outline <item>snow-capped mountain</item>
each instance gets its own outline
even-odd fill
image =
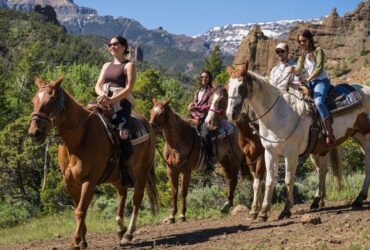
[[[317,19],[305,21],[301,20],[285,20],[273,22],[258,23],[238,24],[232,24],[226,25],[222,27],[214,27],[202,35],[196,36],[193,38],[202,38],[212,47],[217,43],[220,47],[221,51],[226,54],[234,55],[236,52],[243,39],[255,25],[259,25],[261,29],[265,36],[276,39],[283,39],[287,37],[289,32],[290,28],[300,23],[308,22],[313,23],[318,23],[321,21]]]

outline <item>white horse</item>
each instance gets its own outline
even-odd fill
[[[269,84],[268,80],[252,72],[248,72],[248,62],[240,69],[231,75],[228,92],[229,98],[226,114],[230,120],[237,121],[241,113],[250,105],[255,112],[259,122],[259,131],[265,151],[266,171],[266,186],[264,200],[259,216],[260,220],[267,220],[277,174],[279,158],[284,156],[286,169],[285,180],[288,195],[283,212],[278,218],[290,217],[290,209],[293,205],[293,188],[298,156],[304,152],[308,144],[309,129],[313,121],[312,116],[308,113],[304,102],[297,91],[282,91]],[[354,138],[360,145],[365,155],[365,179],[361,191],[356,199],[352,204],[353,207],[361,207],[367,198],[370,181],[370,88],[361,85],[353,84],[352,86],[362,95],[363,101],[360,107],[343,115],[334,117],[333,129],[337,144],[328,147],[320,139],[312,153],[316,154],[313,159],[316,164],[324,169],[319,178],[326,175],[326,169],[327,157],[318,157],[319,153],[324,154],[350,137]],[[316,197],[324,194],[325,185],[321,182]]]

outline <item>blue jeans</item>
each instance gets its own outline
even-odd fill
[[[330,114],[326,105],[325,102],[329,88],[330,88],[330,82],[328,78],[324,78],[326,79],[316,80],[309,81],[307,85],[313,91],[313,95],[314,101],[320,115],[321,119],[323,119],[327,118]]]

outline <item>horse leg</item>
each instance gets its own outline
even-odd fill
[[[130,242],[133,238],[133,233],[135,232],[136,228],[136,224],[137,218],[142,201],[146,184],[146,178],[136,179],[136,184],[134,188],[133,203],[133,209],[130,222],[128,228],[126,232],[123,236],[120,242],[121,246],[128,242]]]
[[[222,209],[221,210],[222,213],[228,213],[230,209],[233,205],[234,194],[237,184],[238,179],[239,166],[238,159],[232,159],[235,160],[231,163],[229,159],[225,157],[225,158],[220,161],[220,162],[224,169],[226,179],[229,187],[229,191],[227,199]]]
[[[369,134],[365,135],[363,135],[356,133],[354,137],[358,143],[359,142],[363,153],[365,154],[365,179],[361,190],[358,196],[352,204],[352,209],[357,209],[362,207],[365,200],[367,199],[369,186],[370,184],[370,136]]]
[[[261,198],[261,188],[260,190],[261,184],[260,186],[261,182],[259,178],[258,178],[256,173],[252,173],[253,177],[253,200],[250,213],[249,214],[249,219],[253,220],[256,219],[260,208],[261,208],[262,199]]]
[[[265,150],[266,175],[265,192],[264,198],[261,211],[259,213],[258,217],[258,221],[265,222],[268,218],[268,214],[270,210],[272,201],[272,197],[276,180],[277,174],[278,165],[279,157],[276,155],[270,153],[269,151]]]
[[[285,183],[287,191],[287,196],[285,201],[285,205],[283,210],[278,217],[279,220],[286,218],[290,218],[291,214],[290,210],[293,206],[294,202],[293,189],[294,191],[294,180],[297,166],[298,162],[298,155],[290,155],[286,157],[285,158],[285,164],[286,168],[285,177]]]
[[[191,177],[191,172],[187,173],[185,173],[183,174],[182,183],[182,211],[180,217],[179,216],[180,221],[186,221],[186,215],[187,205],[186,200],[188,193],[188,188]]]
[[[119,183],[117,187],[119,196],[119,200],[118,205],[116,218],[117,228],[117,232],[119,239],[120,241],[127,230],[126,226],[124,224],[124,212],[125,204],[127,196],[127,188],[124,187]]]
[[[74,234],[73,243],[73,248],[87,248],[87,243],[86,238],[87,228],[85,222],[87,211],[95,191],[96,186],[95,182],[87,181],[82,184],[81,190],[81,194],[80,199],[77,206],[75,210],[76,230]]]
[[[76,209],[79,203],[81,195],[81,187],[72,185],[69,181],[64,178],[64,181],[65,187],[67,191],[73,200],[75,209]],[[81,238],[79,237],[76,238],[73,234],[70,244],[70,248],[79,248],[79,245],[81,241]],[[77,219],[76,222],[77,224]]]
[[[171,187],[172,203],[171,211],[171,215],[167,218],[165,219],[165,223],[170,224],[176,223],[175,222],[175,217],[177,213],[177,202],[178,196],[179,176],[179,172],[178,170],[167,167],[167,175],[169,179]]]
[[[314,199],[310,207],[310,209],[317,209],[321,207],[324,207],[324,199],[326,195],[326,177],[328,170],[328,165],[327,167],[328,159],[328,155],[322,156],[317,155],[319,154],[311,154],[310,156],[311,160],[315,166],[317,173],[318,171],[319,177],[319,186]]]

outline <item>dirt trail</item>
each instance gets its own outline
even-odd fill
[[[133,242],[122,247],[118,246],[118,239],[115,233],[88,234],[89,249],[194,249],[198,250],[209,249],[333,249],[370,249],[370,202],[366,203],[363,209],[355,211],[351,210],[351,206],[341,203],[327,202],[327,207],[318,211],[309,212],[308,205],[296,205],[293,209],[292,218],[280,221],[276,219],[279,211],[273,211],[269,221],[265,223],[257,223],[246,220],[246,214],[231,215],[218,219],[191,220],[186,222],[169,225],[159,224],[139,227],[134,236]],[[55,240],[43,240],[3,247],[2,249],[67,249],[69,238],[62,238]],[[315,225],[302,225],[301,218],[306,212],[320,217],[322,223]]]

